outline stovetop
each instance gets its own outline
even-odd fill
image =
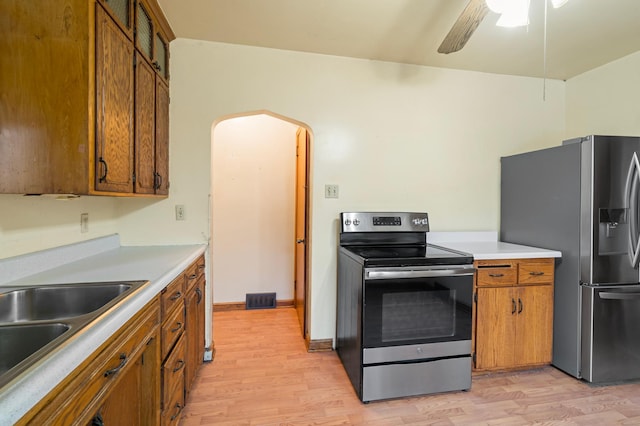
[[[428,244],[423,246],[370,246],[366,245],[360,246],[355,245],[351,246],[342,246],[341,249],[366,266],[374,267],[379,266],[395,267],[398,266],[419,266],[440,265],[469,264],[473,263],[473,255],[461,252],[432,244]]]

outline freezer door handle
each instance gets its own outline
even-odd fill
[[[640,292],[599,292],[598,294],[601,299],[612,300],[640,300]]]
[[[628,251],[629,259],[633,268],[637,268],[640,261],[640,237],[638,227],[639,218],[638,215],[638,197],[640,174],[640,162],[636,153],[634,152],[630,163],[625,186],[625,191],[629,217]]]

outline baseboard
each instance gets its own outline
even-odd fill
[[[318,352],[333,351],[333,339],[318,339],[314,340],[306,339],[305,338],[307,346],[307,352]]]
[[[227,311],[242,310],[246,310],[246,302],[226,302],[222,303],[213,303],[213,311],[218,312]],[[291,300],[276,300],[276,308],[289,308],[294,307],[294,302],[291,298]]]

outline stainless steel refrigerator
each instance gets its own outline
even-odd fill
[[[502,241],[562,251],[562,258],[556,261],[554,301],[553,351],[552,364],[573,376],[597,383],[606,383],[640,378],[640,277],[638,269],[640,258],[640,137],[601,136],[594,135],[562,142],[560,146],[501,158],[501,202],[500,237]]]

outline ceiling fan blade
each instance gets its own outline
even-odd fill
[[[437,51],[445,54],[456,52],[463,48],[487,13],[488,9],[485,0],[469,0],[469,2],[456,21],[446,36]]]

